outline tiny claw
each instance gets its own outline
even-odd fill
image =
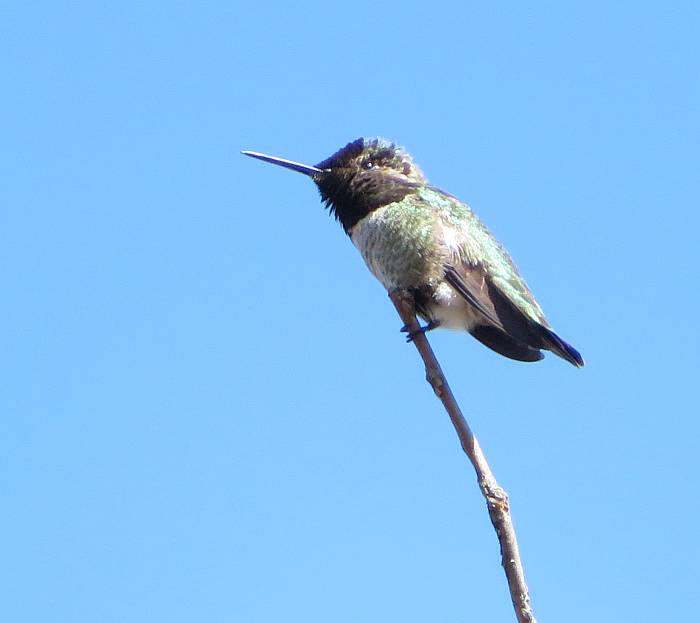
[[[408,343],[412,342],[417,335],[423,334],[436,328],[440,325],[439,321],[431,321],[424,326],[419,326],[419,328],[413,331],[409,330],[409,329],[405,324],[399,331],[407,333],[406,340],[407,344]]]

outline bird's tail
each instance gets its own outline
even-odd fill
[[[540,332],[543,342],[543,348],[547,349],[569,362],[576,367],[584,367],[584,362],[583,357],[576,349],[561,338],[553,331],[546,327],[539,325]]]

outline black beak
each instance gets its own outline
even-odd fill
[[[252,151],[242,151],[241,153],[248,156],[267,162],[281,166],[304,174],[313,178],[325,173],[325,171],[316,167],[307,165],[283,158],[275,157]]]

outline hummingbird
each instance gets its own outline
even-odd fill
[[[425,332],[439,327],[467,331],[480,342],[499,354],[518,361],[533,362],[543,359],[542,349],[550,351],[577,367],[585,364],[579,352],[555,333],[508,253],[468,206],[454,196],[430,184],[424,174],[405,150],[390,141],[379,138],[360,138],[351,142],[323,161],[313,166],[252,151],[242,151],[246,155],[302,173],[316,184],[323,202],[359,251],[369,269],[389,292],[399,291],[412,303],[414,312],[427,323],[418,330]],[[409,333],[409,341],[416,335]]]

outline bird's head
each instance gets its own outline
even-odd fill
[[[317,184],[322,198],[329,210],[341,223],[348,234],[359,220],[377,208],[400,200],[428,181],[407,152],[389,141],[378,138],[360,138],[348,144],[326,159],[314,166],[304,165],[297,162],[248,151],[244,154],[306,174]]]

